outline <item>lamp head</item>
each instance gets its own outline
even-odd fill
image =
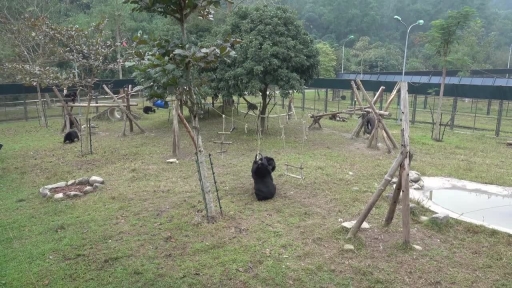
[[[394,20],[395,19],[399,21],[403,21],[400,19],[402,18],[398,16],[394,16]]]
[[[422,25],[424,24],[424,21],[422,20],[418,20],[417,24]]]
[[[351,39],[355,37],[351,35],[351,36],[348,37],[348,39]]]

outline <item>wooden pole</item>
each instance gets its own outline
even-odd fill
[[[395,214],[396,208],[398,204],[400,197],[402,189],[402,178],[404,170],[403,163],[400,166],[398,178],[395,187],[392,197],[390,201],[390,205],[385,219],[384,226],[388,226],[391,224]],[[402,137],[403,139],[403,135],[402,133]]]
[[[64,100],[58,90],[54,87],[52,87],[52,88],[54,92],[61,101],[64,109],[66,111],[66,115],[69,119],[69,120],[73,122],[76,128],[80,133],[81,129],[81,128],[73,116],[71,111],[67,106]]]
[[[400,82],[397,82],[397,83],[390,96],[388,100],[384,109],[384,111],[387,111],[389,108],[400,87]]]
[[[359,96],[359,91],[358,93],[357,88],[354,82],[355,81],[351,81],[352,88],[354,93],[354,98],[355,96],[357,103],[360,105],[358,106],[363,106],[361,99]]]
[[[347,238],[351,238],[355,236],[359,230],[362,224],[366,219],[377,202],[391,181],[394,175],[398,169],[400,165],[406,158],[407,154],[405,150],[402,150],[390,168],[374,194],[371,199],[367,204],[363,211],[356,222],[352,227],[347,237]]]
[[[112,96],[114,100],[118,105],[121,110],[125,113],[141,131],[141,132],[146,133],[146,131],[139,125],[135,119],[133,119],[133,116],[127,112],[127,111],[121,104],[115,95],[110,91],[106,85],[103,85],[104,90],[111,96]]]
[[[176,158],[178,157],[179,151],[179,130],[178,121],[179,109],[179,105],[178,101],[175,96],[175,98],[173,101],[173,122],[172,131],[173,135],[172,146],[172,156]]]
[[[93,107],[117,107],[120,105],[114,104],[100,103],[96,104],[92,103],[88,106]],[[73,104],[67,104],[68,107],[87,107],[87,104],[80,104],[77,103]],[[138,103],[130,103],[129,107],[130,106],[138,106]],[[56,107],[63,107],[62,104],[56,104]],[[127,105],[122,103],[120,104],[124,107],[127,107]]]
[[[128,91],[124,91],[129,93],[125,94],[126,98],[126,102],[127,106],[126,108],[128,112],[129,113],[131,114],[130,100],[131,96],[132,85],[129,85]],[[132,134],[134,130],[133,123],[133,122],[130,117],[129,119],[129,123],[130,131]]]
[[[405,151],[406,157],[403,162],[403,173],[401,178],[402,194],[402,220],[403,240],[404,244],[409,245],[410,243],[410,216],[409,171],[409,154],[410,150],[409,143],[409,111],[408,86],[408,82],[402,82],[400,90],[401,90],[401,105],[403,138],[402,141],[402,151]]]

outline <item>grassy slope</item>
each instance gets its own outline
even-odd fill
[[[322,120],[325,130],[311,130],[301,155],[301,118],[285,126],[286,144],[284,150],[277,118],[272,118],[270,130],[261,142],[262,152],[276,158],[278,167],[274,177],[279,192],[275,199],[262,203],[255,201],[249,168],[257,149],[253,115],[236,119],[248,123],[249,133],[245,135],[242,123],[236,121],[237,130],[226,138],[234,142],[224,157],[212,155],[225,215],[217,224],[208,225],[198,220],[203,209],[192,148],[188,137],[182,128],[182,157],[179,164],[169,164],[171,137],[165,109],[146,117],[140,122],[150,134],[118,138],[123,123],[99,123],[102,134],[94,137],[94,154],[81,158],[79,144],[63,146],[59,120],[51,119],[49,130],[37,128],[37,121],[0,124],[0,136],[4,146],[0,155],[0,287],[290,287],[511,287],[512,271],[512,236],[457,221],[446,227],[436,227],[413,220],[411,235],[413,243],[423,247],[422,252],[401,249],[401,217],[399,212],[390,228],[381,228],[387,202],[382,198],[368,219],[372,229],[360,232],[353,242],[356,252],[342,250],[347,231],[340,227],[339,219],[355,220],[396,156],[384,152],[366,149],[364,139],[352,140],[345,137],[356,125],[356,119],[343,123]],[[447,176],[486,183],[512,186],[512,180],[506,161],[510,152],[503,143],[505,139],[497,139],[477,134],[464,134],[448,131],[443,143],[431,142],[429,126],[412,126],[411,144],[415,152],[413,169],[429,176]],[[71,201],[55,202],[40,198],[37,190],[44,185],[89,175],[97,175],[107,179],[104,191]],[[207,150],[215,153],[219,147],[212,143],[222,126],[222,119],[213,115],[202,126]],[[296,163],[304,160],[306,180],[302,182],[284,175],[284,162]],[[399,126],[390,120],[388,126],[399,141]],[[422,215],[432,215],[429,211],[422,210]]]

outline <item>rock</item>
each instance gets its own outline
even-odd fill
[[[77,185],[87,185],[89,182],[89,178],[85,177],[84,177],[77,179],[75,183]]]
[[[420,251],[423,250],[422,247],[421,247],[417,245],[412,245],[413,249],[414,247],[415,249]]]
[[[409,181],[415,183],[419,182],[421,180],[421,176],[418,172],[414,171],[410,170],[412,171],[409,171]]]
[[[416,184],[413,185],[409,188],[411,189],[418,190],[422,190],[422,187],[420,185]]]
[[[48,189],[49,190],[56,188],[58,188],[65,187],[67,184],[67,182],[61,182],[54,184],[45,186],[44,188]]]
[[[342,227],[343,226],[350,229],[350,228],[354,227],[353,226],[356,222],[356,220],[352,221],[342,223]],[[363,223],[361,226],[361,229],[369,229],[370,227],[370,225],[368,223],[364,222]]]
[[[421,222],[425,222],[429,220],[429,217],[424,216],[420,216],[420,220]]]
[[[424,182],[421,178],[420,181],[415,184],[418,185],[422,188],[420,189],[423,189],[425,185],[424,186]]]
[[[353,187],[352,189],[353,191],[357,191],[360,189],[357,187]]]
[[[93,185],[93,188],[95,191],[100,190],[101,190],[104,185],[102,184],[97,183]]]
[[[92,187],[87,187],[83,190],[83,194],[88,194],[93,192],[96,190]]]
[[[79,192],[73,191],[72,192],[68,192],[67,195],[69,197],[80,197],[85,195]]]
[[[76,180],[71,180],[67,182],[67,186],[75,185],[76,184]]]
[[[392,184],[396,184],[398,182],[398,178],[396,177],[394,177],[391,181],[390,183]]]
[[[59,194],[56,194],[52,197],[56,200],[61,200],[65,198],[64,194],[62,193],[57,193]]]
[[[439,213],[441,214],[436,214],[431,217],[430,218],[431,221],[439,223],[444,223],[448,221],[450,217],[448,216],[450,215],[443,213]]]
[[[92,185],[99,183],[97,184],[103,184],[104,182],[105,181],[101,178],[97,176],[92,176],[89,180],[89,184]]]
[[[178,160],[173,158],[174,159],[169,159],[165,161],[168,163],[176,163],[176,164],[180,162]]]
[[[343,247],[344,250],[353,250],[355,249],[353,245],[347,244],[346,243]]]
[[[45,198],[51,195],[49,191],[50,190],[44,187],[43,187],[41,188],[40,189],[40,193],[43,198]]]

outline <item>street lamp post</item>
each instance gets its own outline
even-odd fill
[[[402,20],[399,16],[394,16],[394,20],[395,19],[402,23],[407,29],[406,40],[405,45],[404,58],[403,65],[401,82],[404,82],[405,73],[406,65],[407,50],[408,44],[408,38],[410,30],[413,26],[418,25],[423,25],[424,21],[423,20],[419,20],[415,23],[411,25],[408,28],[407,26]],[[401,119],[400,120],[401,114],[402,113],[398,113],[397,118],[397,122],[400,123]],[[400,98],[398,98],[398,109],[400,112]]]
[[[344,49],[345,51],[344,47],[346,42],[347,41],[355,37],[351,35],[352,36],[350,36],[342,41],[343,42],[342,49],[342,75],[344,72],[344,53],[345,55]]]

